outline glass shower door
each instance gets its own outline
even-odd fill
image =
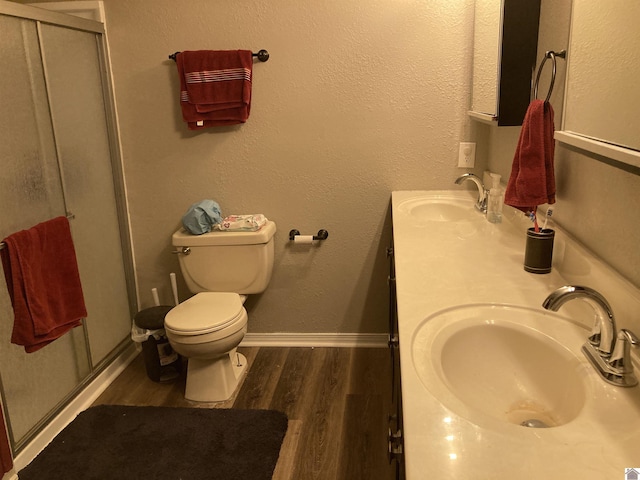
[[[22,449],[59,411],[76,394],[128,345],[135,295],[127,233],[124,191],[119,163],[112,104],[101,24],[8,2],[0,2],[0,61],[3,66],[0,85],[0,238],[70,211],[74,216],[70,223],[88,314],[83,324],[40,350],[28,354],[20,347],[10,343],[14,313],[4,282],[0,279],[0,369],[3,402],[14,454]]]
[[[132,327],[117,208],[117,198],[113,177],[110,140],[108,130],[103,86],[99,34],[44,24],[41,27],[41,39],[53,120],[53,127],[58,148],[67,207],[75,215],[72,230],[88,314],[86,322],[93,366],[97,365],[104,359],[127,337]]]
[[[6,74],[0,75],[0,157],[0,240],[14,232],[66,213],[56,155],[55,142],[51,128],[45,81],[38,46],[36,22],[2,15],[0,19],[0,61]],[[13,312],[10,299],[2,276],[0,283],[0,366],[5,404],[12,442],[15,446],[32,431],[37,429],[42,419],[76,387],[91,371],[83,327],[77,327],[45,348],[30,354],[25,353],[22,347],[10,343],[13,320]]]

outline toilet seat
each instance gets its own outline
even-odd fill
[[[165,317],[165,329],[175,335],[180,336],[190,336],[210,334],[225,329],[247,317],[240,297],[237,293],[225,292],[201,292],[170,310]]]

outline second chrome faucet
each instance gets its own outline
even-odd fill
[[[487,202],[488,192],[483,184],[481,179],[476,175],[472,173],[467,173],[462,175],[455,180],[455,184],[459,185],[463,183],[464,181],[469,180],[473,181],[476,185],[478,189],[478,198],[475,205],[477,209],[483,213],[487,213]]]
[[[588,287],[580,286],[563,286],[550,294],[542,304],[545,309],[556,311],[568,301],[577,298],[581,298],[587,301],[594,309],[596,316],[595,323],[586,343],[582,346],[582,351],[604,380],[617,386],[631,387],[637,385],[638,381],[634,374],[630,354],[630,347],[639,345],[640,341],[631,331],[624,329],[617,331],[614,317],[611,307],[605,298],[598,292]]]

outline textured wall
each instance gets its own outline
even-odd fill
[[[267,292],[248,301],[251,332],[383,332],[386,326],[387,298],[385,249],[390,239],[389,193],[395,189],[432,189],[452,187],[456,176],[457,142],[472,139],[473,132],[465,113],[469,103],[473,13],[472,0],[328,0],[312,4],[291,0],[265,1],[156,0],[104,0],[120,124],[141,307],[152,304],[150,289],[158,286],[163,301],[170,302],[168,273],[179,270],[176,256],[171,255],[170,237],[190,203],[209,197],[220,203],[224,213],[264,213],[278,225],[274,274]],[[255,64],[251,118],[245,125],[190,133],[181,120],[178,105],[178,79],[174,63],[166,55],[184,49],[267,49],[272,56],[268,62]],[[325,227],[331,235],[319,248],[291,247],[286,236],[293,227],[307,235]],[[181,282],[181,299],[190,295]]]

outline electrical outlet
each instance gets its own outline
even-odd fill
[[[459,147],[458,168],[474,168],[475,162],[476,142],[460,142]]]

